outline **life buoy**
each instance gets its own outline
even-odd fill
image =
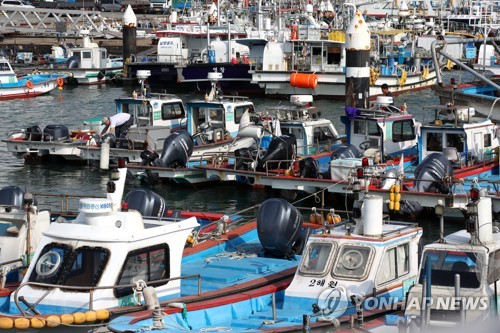
[[[58,77],[56,80],[57,85],[60,87],[62,87],[64,84],[64,79],[63,81],[62,77]]]
[[[27,79],[26,84],[27,88],[31,90],[32,89],[34,89],[34,85],[32,81],[28,80]]]

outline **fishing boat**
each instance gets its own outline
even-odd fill
[[[335,14],[330,26],[324,22],[319,21],[313,16],[314,10],[312,3],[305,6],[305,13],[291,16],[289,24],[291,28],[284,39],[270,39],[263,49],[262,62],[251,66],[252,82],[265,89],[266,94],[275,95],[309,94],[323,98],[338,99],[345,99],[347,86],[350,78],[346,78],[346,68],[354,66],[346,58],[345,36],[356,29],[370,33],[365,21],[360,12],[356,13],[355,5],[347,3]],[[392,57],[393,49],[389,50],[391,57],[382,62],[378,53],[379,45],[374,42],[383,42],[382,36],[373,42],[372,50],[377,50],[377,59],[370,59],[366,65],[366,70],[370,77],[370,96],[374,97],[381,94],[381,86],[386,83],[393,94],[419,89],[428,88],[435,83],[435,69],[432,61],[421,62],[421,59],[405,50],[400,64]]]
[[[425,246],[421,257],[419,275],[414,286],[410,290],[401,313],[391,315],[368,328],[368,332],[396,332],[410,328],[433,331],[440,329],[474,328],[482,331],[487,327],[489,331],[494,330],[493,325],[497,325],[498,305],[497,277],[499,273],[497,267],[496,257],[500,250],[498,244],[500,235],[498,225],[493,219],[491,213],[491,198],[487,197],[475,187],[469,194],[469,200],[465,213],[467,217],[465,229],[445,235],[442,225],[439,240]]]
[[[62,87],[67,76],[66,74],[36,74],[21,76],[17,76],[9,62],[5,57],[0,57],[0,100],[35,97],[49,92],[58,87]]]
[[[212,72],[209,76],[212,81],[212,91],[202,99],[196,99],[186,103],[187,125],[186,131],[173,133],[165,141],[161,155],[153,151],[145,151],[140,165],[129,165],[129,169],[141,172],[146,171],[148,179],[171,179],[177,182],[194,184],[207,181],[203,170],[193,169],[193,165],[200,165],[221,159],[227,159],[231,153],[239,149],[248,148],[256,144],[255,137],[240,135],[239,131],[243,116],[247,112],[254,109],[254,105],[248,97],[223,95],[217,83],[222,74],[217,72]]]
[[[71,81],[81,85],[89,85],[105,83],[109,81],[115,76],[123,73],[123,59],[119,58],[110,58],[106,49],[91,41],[89,30],[81,30],[79,33],[82,39],[81,46],[66,49],[68,53],[68,58],[66,62],[67,70],[72,73],[71,77]]]
[[[127,158],[131,161],[141,161],[140,154],[146,148],[160,150],[166,137],[170,134],[170,129],[185,126],[186,112],[183,101],[174,95],[158,93],[152,93],[148,90],[147,81],[150,73],[146,71],[138,73],[142,89],[138,92],[133,91],[132,96],[115,99],[115,113],[130,113],[134,118],[134,123],[124,137],[117,138],[112,135],[106,135],[101,138],[98,137],[103,128],[100,117],[86,120],[83,127],[70,131],[65,125],[49,124],[42,130],[38,125],[10,133],[7,138],[1,140],[7,144],[7,150],[17,157],[30,161],[61,159],[66,162],[85,162],[91,160],[100,161],[102,142],[107,141],[108,164],[110,159],[115,162],[120,157]]]
[[[234,297],[224,297],[213,303],[204,303],[188,304],[184,310],[173,308],[164,308],[160,318],[152,316],[151,311],[135,313],[116,318],[107,327],[114,332],[122,332],[145,329],[161,319],[164,324],[156,327],[158,332],[172,332],[187,329],[196,332],[204,332],[216,329],[234,332],[322,332],[335,330],[339,323],[349,319],[350,315],[367,316],[384,311],[393,311],[403,301],[405,294],[416,281],[418,277],[418,245],[422,232],[421,228],[411,224],[394,222],[384,223],[382,211],[382,198],[378,196],[367,196],[354,215],[354,219],[334,224],[325,223],[323,233],[310,235],[292,282],[284,291],[250,292]]]
[[[237,221],[237,215],[230,216],[168,210],[164,199],[145,189],[132,190],[122,199],[127,169],[112,170],[106,198],[81,198],[79,204],[79,215],[73,220],[60,219],[52,223],[43,236],[20,285],[13,293],[3,290],[1,311],[3,328],[27,328],[65,331],[70,324],[74,330],[89,332],[100,326],[114,314],[183,302],[187,303],[202,299],[206,301],[270,285],[277,289],[284,288],[289,282],[297,266],[299,256],[310,232],[297,209],[282,199],[273,199],[260,205],[256,222]],[[280,215],[276,220],[268,218]],[[202,220],[209,221],[201,226]]]
[[[297,140],[297,156],[286,155],[287,146],[283,144],[283,138],[278,137],[274,138],[264,156],[257,155],[253,165],[246,154],[236,159],[236,164],[228,164],[217,167],[203,166],[209,177],[216,176],[223,180],[251,179],[252,184],[270,186],[277,189],[298,190],[310,193],[318,190],[311,181],[306,185],[307,180],[315,179],[333,191],[344,191],[352,172],[363,165],[368,166],[376,173],[381,173],[387,168],[398,168],[403,156],[402,162],[408,165],[417,158],[417,128],[419,124],[411,114],[392,105],[393,97],[379,96],[371,109],[348,108],[341,120],[345,126],[345,138],[338,136],[336,130],[329,135],[324,135],[325,120],[307,113],[314,110],[307,108],[296,108],[300,117],[294,119],[292,114],[280,111],[284,119],[280,124],[283,133],[291,133]],[[346,142],[336,142],[341,138]],[[264,111],[264,119],[267,117]]]

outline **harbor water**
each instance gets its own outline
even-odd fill
[[[111,85],[83,86],[72,87],[66,86],[61,90],[54,90],[50,94],[34,98],[5,101],[0,101],[0,135],[4,138],[11,132],[37,124],[42,128],[49,124],[66,125],[70,130],[81,128],[84,120],[105,115],[111,115],[115,112],[114,99],[132,95],[133,87],[118,87]],[[24,160],[15,158],[2,142],[0,146],[0,187],[15,185],[34,193],[71,194],[94,196],[102,196],[105,192],[109,173],[100,171],[97,166],[83,165],[67,165],[57,164],[43,165],[25,164]],[[227,184],[216,184],[200,188],[184,187],[162,184],[153,189],[166,198],[169,209],[206,210],[220,212],[233,213],[259,203],[277,193],[260,188],[252,188]],[[408,110],[416,116],[419,121],[430,121],[433,116],[422,111],[422,105],[438,104],[438,100],[430,89],[395,96],[395,105],[407,104]],[[344,113],[342,101],[318,100],[313,103],[321,112],[323,117],[331,119],[339,132],[345,132],[339,118]],[[257,109],[265,105],[277,105],[280,100],[263,96],[251,97]],[[430,238],[438,237],[438,228],[434,220],[430,225]],[[177,94],[185,100],[202,97],[201,95],[189,94]],[[131,180],[127,184],[126,191],[135,186],[142,186],[136,181]]]

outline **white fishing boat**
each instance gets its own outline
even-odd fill
[[[8,60],[4,57],[0,57],[0,100],[35,97],[49,92],[58,87],[62,87],[67,76],[66,74],[35,74],[22,76],[18,76],[14,71]]]
[[[106,48],[101,47],[90,39],[90,32],[87,30],[81,30],[79,33],[82,39],[80,47],[67,48],[68,58],[66,62],[68,71],[72,73],[71,79],[82,85],[88,85],[106,83],[118,74],[123,73],[123,59],[119,58],[112,58],[108,56],[108,52]]]
[[[7,150],[17,157],[32,161],[45,160],[62,159],[67,162],[82,162],[90,160],[100,160],[101,152],[101,142],[107,139],[111,142],[107,147],[108,159],[115,161],[120,157],[127,158],[131,161],[140,161],[140,153],[145,149],[152,149],[161,150],[163,142],[173,128],[177,128],[185,125],[186,113],[183,101],[174,95],[149,92],[145,83],[150,74],[144,71],[139,73],[141,85],[141,92],[135,92],[129,97],[120,98],[115,100],[116,113],[130,113],[134,118],[134,122],[124,137],[117,138],[112,135],[105,135],[102,140],[98,136],[103,128],[100,117],[85,121],[82,128],[70,130],[65,125],[49,124],[42,130],[40,126],[34,126],[10,133],[7,138],[1,140],[7,144]]]

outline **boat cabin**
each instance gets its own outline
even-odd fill
[[[187,109],[187,129],[194,137],[195,145],[201,145],[225,140],[231,137],[235,138],[238,134],[240,120],[244,113],[254,109],[254,105],[247,97],[233,96],[221,96],[221,98],[201,100],[194,100],[186,103]]]
[[[492,203],[490,197],[481,197],[476,200],[471,200],[467,206],[467,212],[466,229],[455,232],[446,236],[441,240],[425,246],[423,251],[418,282],[411,290],[408,299],[405,314],[422,316],[421,307],[423,297],[430,297],[430,318],[427,318],[430,326],[461,326],[475,322],[481,322],[489,318],[497,318],[499,310],[498,303],[497,281],[500,277],[500,271],[498,263],[500,256],[500,236],[498,223],[492,221]],[[461,298],[463,303],[455,301]]]
[[[282,105],[271,107],[260,114],[264,120],[268,119],[272,121],[277,118],[281,134],[291,134],[295,136],[298,156],[308,156],[328,149],[340,139],[339,135],[333,124],[329,119],[321,118],[321,113],[312,104],[313,95],[292,95],[290,99],[291,105]],[[276,133],[276,129],[270,129],[274,134],[280,136]],[[271,127],[268,123],[267,127]]]
[[[382,210],[383,198],[375,195],[366,195],[363,202],[358,201],[355,205],[354,219],[334,224],[325,223],[325,231],[321,234],[310,236],[297,271],[292,282],[285,292],[284,308],[290,316],[301,318],[304,311],[311,310],[318,316],[336,317],[355,313],[355,308],[351,302],[351,295],[359,298],[369,305],[384,299],[389,306],[402,300],[406,292],[415,281],[418,275],[418,251],[419,241],[422,235],[422,229],[413,224],[393,222],[384,223]]]
[[[154,286],[159,299],[180,295],[180,280],[167,280],[181,275],[181,260],[186,240],[193,229],[199,225],[195,217],[176,219],[143,216],[137,211],[126,207],[118,208],[121,196],[118,192],[123,193],[123,183],[118,190],[104,198],[86,198],[80,200],[79,214],[75,220],[53,222],[44,234],[25,276],[22,287],[17,290],[17,300],[11,299],[11,312],[28,312],[26,304],[34,305],[35,309],[45,314],[105,309],[113,307],[138,304],[133,291],[144,281],[148,286]],[[13,302],[19,303],[21,296],[27,301],[18,307]],[[125,179],[126,169],[120,169],[120,178]]]
[[[494,149],[499,146],[499,127],[490,120],[474,118],[475,113],[473,108],[460,108],[442,105],[427,107],[434,110],[435,115],[434,119],[431,123],[425,124],[421,127],[419,158],[420,162],[424,160],[428,155],[437,152],[441,152],[457,167],[473,165],[494,158]]]
[[[80,33],[82,37],[82,43],[80,47],[74,47],[68,49],[68,63],[69,68],[91,69],[108,68],[108,56],[107,49],[99,46],[98,44],[91,41],[88,30],[81,30]]]
[[[406,157],[416,156],[417,152],[417,123],[413,116],[393,106],[386,96],[378,96],[376,105],[371,109],[357,109],[349,110],[346,115],[341,117],[341,121],[345,125],[346,139],[347,143],[354,145],[364,156],[371,157],[378,153],[382,162],[398,157],[402,154]]]
[[[0,84],[14,83],[18,82],[17,77],[8,60],[4,57],[0,57]]]

